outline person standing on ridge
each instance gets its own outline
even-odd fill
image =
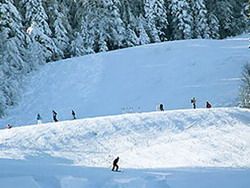
[[[58,122],[57,115],[57,111],[56,113],[53,109],[52,114],[53,112],[53,118],[54,122]]]
[[[193,109],[196,109],[196,98],[194,96],[191,100],[191,102],[193,105]]]
[[[39,113],[37,115],[37,124],[42,124],[42,119]]]
[[[164,109],[163,104],[160,104],[159,107],[160,111],[164,111]]]
[[[212,106],[207,100],[206,104],[206,108],[211,108]]]
[[[113,162],[113,166],[112,171],[115,171],[113,170],[118,171],[119,167],[117,164],[119,160],[119,157],[117,157]]]
[[[72,112],[73,119],[76,119],[76,115],[73,109]]]

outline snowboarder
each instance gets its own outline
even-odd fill
[[[12,125],[8,124],[7,127],[7,129],[11,129],[12,127]]]
[[[207,100],[206,104],[206,108],[211,108],[212,106]]]
[[[119,160],[119,157],[117,157],[113,162],[113,166],[112,171],[115,171],[113,170],[118,171],[119,167],[117,164]]]
[[[164,111],[164,109],[163,104],[160,104],[159,107],[160,111]]]
[[[39,113],[37,115],[37,124],[42,124],[42,119]]]
[[[57,114],[53,109],[52,114],[53,112],[53,118],[54,122],[58,122],[57,115]]]
[[[72,109],[72,113],[73,119],[76,119],[76,115],[74,111]]]
[[[193,105],[193,109],[196,109],[196,100],[194,96],[191,100],[191,102]]]

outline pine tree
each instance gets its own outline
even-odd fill
[[[138,37],[135,32],[131,27],[130,25],[127,25],[126,29],[126,33],[125,38],[126,38],[125,43],[125,47],[131,47],[139,45],[139,41]]]
[[[4,112],[3,111],[6,107],[12,105],[16,104],[18,97],[17,92],[20,87],[21,79],[24,73],[28,72],[29,67],[23,60],[23,55],[21,50],[24,46],[23,44],[24,34],[22,31],[22,27],[21,18],[18,11],[13,4],[13,1],[7,0],[2,0],[0,4],[0,64],[0,84],[1,82],[0,89],[1,96],[0,105],[0,116],[2,116]]]
[[[58,60],[61,56],[62,58],[62,52],[55,44],[52,38],[52,33],[47,22],[48,21],[48,17],[43,6],[42,1],[43,0],[21,0],[20,4],[22,5],[24,14],[24,17],[26,21],[25,27],[27,28],[27,32],[31,37],[31,38],[36,40],[40,45],[43,51],[43,53],[47,61]]]
[[[121,19],[123,20],[125,27],[124,48],[125,47],[130,47],[139,45],[139,40],[137,34],[136,36],[137,20],[133,12],[129,2],[128,0],[123,0],[121,3]]]
[[[139,36],[138,38],[140,46],[141,45],[148,44],[150,43],[150,39],[147,33],[146,32],[144,26],[145,28],[145,24],[146,22],[142,15],[141,15],[138,20],[138,31],[136,31],[140,34],[138,34]]]
[[[228,36],[232,36],[233,34],[233,8],[229,0],[224,0],[222,1],[215,1],[214,4],[215,13],[217,18],[218,18],[220,27],[219,28],[220,38],[224,38]]]
[[[214,39],[218,39],[220,38],[219,29],[219,21],[215,14],[211,13],[209,13],[208,18],[209,32],[209,36]]]
[[[72,31],[71,27],[68,21],[66,8],[64,4],[63,3],[59,3],[58,0],[49,0],[47,1],[46,2],[46,9],[48,13],[48,22],[52,31],[52,35],[51,36],[53,39],[56,45],[63,53],[60,53],[58,58],[61,59],[68,55],[68,47],[70,42],[70,38],[69,35]]]
[[[192,23],[193,29],[192,27],[193,33],[193,37],[196,38],[206,38],[206,39],[210,38],[210,31],[208,23],[208,12],[206,8],[204,0],[192,0],[191,3],[193,19],[193,25]]]
[[[248,29],[249,18],[248,17],[248,7],[250,6],[250,2],[247,1],[249,0],[240,0],[234,1],[236,0],[230,0],[230,4],[232,5],[233,16],[232,25],[233,30],[232,31],[232,35],[236,35],[240,34]]]
[[[168,39],[167,34],[166,36],[167,28],[168,24],[167,11],[166,5],[164,0],[155,0],[154,6],[153,6],[155,17],[155,22],[157,31],[158,29],[159,36],[161,41],[164,41]]]
[[[187,0],[171,0],[170,8],[171,10],[171,22],[172,20],[171,26],[173,30],[173,34],[172,38],[175,39],[191,39],[192,37],[192,22],[191,9]]]
[[[148,33],[151,40],[151,42],[160,42],[160,38],[158,32],[156,28],[155,17],[156,17],[154,13],[154,7],[155,1],[153,0],[145,0],[144,7],[145,17],[145,21],[148,23],[143,26],[146,26],[147,33]]]

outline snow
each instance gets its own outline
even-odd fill
[[[238,97],[242,68],[243,65],[250,61],[250,56],[247,38],[239,38],[236,40],[198,40],[176,41],[155,44],[91,55],[59,61],[54,63],[48,64],[39,71],[28,77],[26,86],[20,104],[7,112],[10,114],[0,121],[2,127],[8,123],[14,124],[15,126],[20,125],[35,124],[38,112],[42,117],[44,122],[48,122],[52,120],[52,110],[57,111],[59,120],[63,120],[72,119],[71,110],[75,111],[78,118],[94,117],[99,116],[120,114],[124,112],[131,111],[135,112],[140,111],[145,112],[154,111],[157,104],[163,103],[166,109],[186,109],[191,108],[190,98],[197,97],[197,108],[203,108],[206,101],[210,101],[214,107],[223,107],[236,106],[238,103]]]
[[[162,43],[69,59],[45,65],[42,69],[28,77],[22,99],[19,105],[9,110],[8,115],[0,121],[2,127],[8,123],[15,126],[10,129],[0,129],[0,187],[7,188],[131,188],[182,188],[186,187],[199,188],[233,188],[237,187],[250,188],[250,110],[234,107],[238,102],[237,98],[241,75],[241,67],[250,60],[247,38],[241,37],[236,39],[217,40],[200,40],[178,41]],[[112,161],[118,156],[120,157],[119,165],[122,172],[111,172]],[[191,109],[190,99],[195,96],[197,100],[198,109]],[[163,102],[166,112],[155,111],[155,105]],[[59,123],[52,122],[52,110],[58,111]],[[36,117],[38,113],[42,116],[43,124],[36,124]],[[214,107],[210,109],[203,108],[207,99]],[[71,113],[72,108],[76,113],[77,119],[72,121]]]
[[[177,110],[161,112],[137,113],[58,122],[5,129],[0,131],[0,187],[19,187],[19,182],[25,187],[52,187],[56,188],[101,187],[177,187],[240,187],[247,188],[250,184],[249,176],[250,172],[250,110],[237,108],[218,108],[214,109]],[[121,172],[110,172],[112,161],[116,156],[120,156],[120,162]]]

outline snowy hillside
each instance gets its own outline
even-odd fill
[[[197,99],[197,106],[203,108],[207,99],[215,106],[219,107],[236,106],[238,102],[237,98],[242,68],[244,64],[250,61],[250,56],[247,38],[238,38],[237,40],[233,39],[223,40],[196,40],[178,41],[162,43],[114,51],[107,53],[102,53],[76,58],[69,59],[49,64],[48,64],[39,71],[27,78],[27,84],[19,106],[9,110],[9,115],[0,121],[2,127],[8,123],[16,125],[33,124],[36,122],[36,114],[40,113],[44,122],[51,121],[52,117],[51,110],[57,111],[59,120],[64,120],[71,119],[71,110],[74,109],[78,117],[82,118],[116,114],[120,114],[129,111],[141,111],[145,112],[155,110],[155,106],[160,103],[164,103],[166,109],[187,109],[191,107],[190,100],[194,95]]]
[[[137,188],[144,187],[148,188],[189,187],[196,188],[211,187],[222,187],[233,188],[237,187],[248,188],[250,184],[249,176],[250,158],[250,110],[235,108],[220,108],[214,109],[179,110],[174,111],[130,114],[61,122],[12,128],[0,131],[0,187],[11,188],[51,188],[99,188],[103,187],[108,188],[122,187]],[[110,172],[112,161],[116,156],[120,156],[121,173],[114,173]]]

